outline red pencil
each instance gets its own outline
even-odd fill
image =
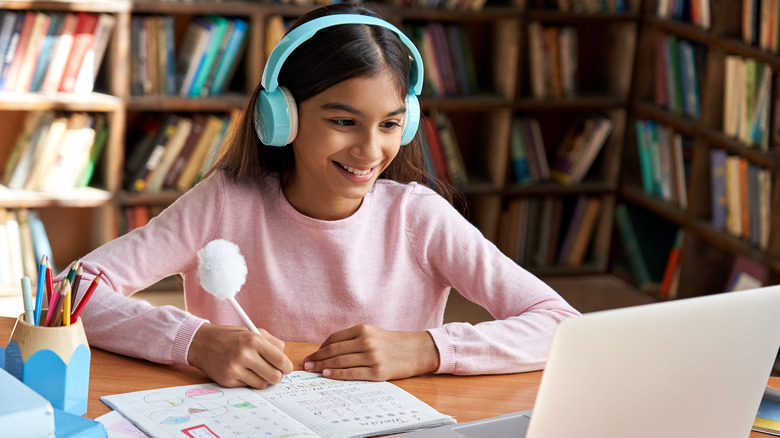
[[[53,275],[53,269],[47,256],[46,258],[46,274],[47,296],[47,303],[51,303],[52,296],[54,292]]]
[[[102,274],[102,270],[98,275],[94,277],[89,287],[81,299],[76,307],[73,311],[71,315],[71,324],[75,323],[86,304],[97,287]]]

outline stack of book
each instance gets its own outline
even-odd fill
[[[514,181],[522,184],[529,183],[541,183],[549,180],[550,172],[545,148],[538,119],[529,117],[516,117],[512,121],[511,139],[510,143],[512,176]]]
[[[695,119],[700,117],[700,93],[703,71],[704,49],[695,43],[678,39],[676,35],[659,34],[656,40],[655,85],[655,103],[676,113],[681,113]]]
[[[129,142],[128,157],[125,163],[125,188],[130,191],[148,193],[156,193],[164,190],[187,191],[205,175],[214,163],[228,127],[237,116],[237,110],[229,115],[206,114],[182,115],[171,114],[161,120],[157,114],[148,114],[142,118],[137,131],[137,137]]]
[[[771,192],[772,178],[770,170],[759,167],[743,158],[735,155],[729,155],[723,150],[713,149],[710,154],[711,174],[712,224],[716,228],[725,230],[734,236],[744,239],[756,247],[766,249],[769,244]]]
[[[556,150],[556,154],[550,166],[550,176],[553,181],[564,184],[577,184],[582,182],[612,131],[613,123],[610,118],[598,115],[588,115],[577,118],[569,127],[561,143]]]
[[[777,23],[780,18],[780,4],[775,0],[743,0],[742,33],[743,41],[748,44],[756,46],[777,53],[780,48],[780,28]]]
[[[565,12],[586,13],[609,12],[624,12],[626,7],[624,0],[529,0],[528,3],[529,8],[536,9],[550,9]]]
[[[533,21],[528,24],[528,33],[530,64],[531,87],[534,98],[557,98],[573,96],[577,90],[578,55],[577,32],[575,28],[568,26],[544,26],[539,22]]]
[[[423,88],[423,94],[438,97],[465,96],[476,94],[478,90],[478,80],[468,31],[460,26],[449,25],[445,26],[439,22],[430,22],[424,26],[418,26],[410,28],[410,33],[423,58],[425,84]]]
[[[52,249],[43,223],[37,211],[24,209],[10,209],[0,208],[0,292],[18,294],[20,281],[23,276],[29,277],[33,283],[37,283],[38,271],[38,260],[45,256],[52,261]]]
[[[597,197],[579,196],[571,203],[560,197],[528,198],[511,200],[499,216],[499,248],[508,256],[521,265],[538,268],[554,266],[579,267],[585,263],[601,211],[601,199]]]
[[[421,119],[421,128],[419,132],[419,137],[425,168],[428,174],[433,176],[442,183],[449,184],[462,188],[468,183],[468,175],[462,154],[455,135],[452,122],[446,114],[437,110],[431,110],[428,116]]]
[[[131,94],[136,95],[178,95],[188,97],[196,97],[223,94],[235,72],[245,45],[247,30],[247,21],[237,18],[228,18],[211,14],[204,16],[196,16],[188,23],[180,46],[175,45],[175,24],[172,16],[150,16],[134,15],[131,19],[131,50],[136,55],[131,58]]]
[[[711,13],[710,0],[659,0],[656,6],[656,15],[662,18],[671,19],[682,21],[686,21],[708,30],[711,25]]]
[[[482,10],[487,0],[405,0],[405,5],[412,7],[431,8],[453,10],[476,11]]]
[[[0,17],[0,89],[13,92],[42,92],[46,93],[67,92],[87,93],[91,92],[115,25],[116,19],[115,15],[79,12],[1,11]]]
[[[724,97],[723,110],[723,131],[728,136],[736,138],[745,144],[752,145],[764,151],[768,149],[769,138],[768,129],[768,123],[773,73],[770,67],[751,58],[744,58],[730,54],[725,61]]]
[[[647,195],[659,197],[684,209],[687,205],[689,172],[693,150],[693,138],[674,132],[672,127],[650,120],[637,120],[635,123],[638,153],[643,189]]]
[[[86,186],[90,183],[97,162],[107,141],[108,131],[105,114],[41,112],[35,111],[27,113],[21,133],[17,139],[6,166],[1,183],[13,189],[36,190],[58,192]]]

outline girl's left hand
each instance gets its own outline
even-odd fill
[[[438,351],[431,336],[426,332],[410,332],[390,331],[366,324],[362,324],[334,333],[328,337],[318,350],[304,359],[304,370],[314,372],[321,372],[324,377],[343,380],[364,380],[379,381],[406,378],[435,371],[439,366]]]

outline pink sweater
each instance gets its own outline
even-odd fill
[[[81,292],[100,269],[105,277],[82,314],[89,342],[99,348],[163,363],[187,363],[187,352],[195,332],[206,320],[223,325],[243,325],[230,305],[206,293],[199,284],[196,253],[213,239],[224,239],[238,244],[249,269],[246,283],[235,297],[255,324],[283,340],[320,343],[333,332],[366,322],[388,330],[429,331],[440,353],[439,373],[468,374],[523,372],[543,368],[554,329],[560,320],[579,314],[552,289],[504,255],[445,200],[424,186],[379,180],[355,214],[343,220],[321,221],[302,215],[288,203],[275,180],[262,187],[237,184],[218,172],[186,193],[150,223],[104,245],[82,259],[84,270]],[[187,313],[171,306],[155,307],[127,296],[177,272],[183,277]],[[450,287],[487,309],[497,320],[479,324],[455,323],[441,325]]]

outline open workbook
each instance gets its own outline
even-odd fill
[[[262,390],[243,388],[225,388],[213,383],[181,386],[105,396],[101,398],[104,403],[120,413],[148,435],[154,437],[290,437],[295,436],[356,438],[395,433],[453,423],[454,419],[437,411],[401,388],[387,382],[343,381],[329,379],[313,373],[298,371],[289,375],[289,379]]]

